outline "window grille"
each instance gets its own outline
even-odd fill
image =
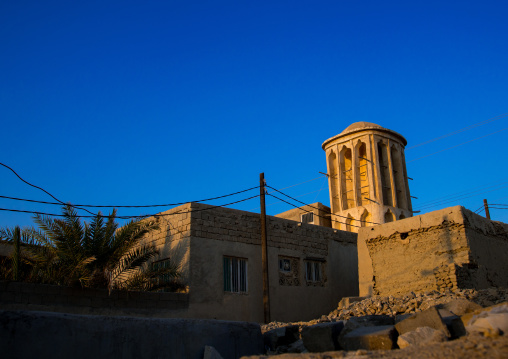
[[[247,280],[247,259],[238,258],[234,257],[226,257],[226,255],[223,259],[224,279],[224,292],[241,293],[246,293],[248,289]]]
[[[304,264],[306,264],[306,280],[310,282],[322,282],[321,264],[320,262],[310,261],[308,261]]]

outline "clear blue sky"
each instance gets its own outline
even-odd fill
[[[126,205],[183,202],[221,195],[258,185],[259,173],[264,171],[268,184],[279,189],[320,177],[327,170],[322,143],[356,121],[373,122],[405,135],[410,147],[508,112],[508,2],[504,1],[156,1],[17,1],[0,2],[0,118],[1,122],[0,161],[14,168],[22,177],[67,202]],[[406,151],[411,193],[418,198],[412,206],[425,212],[459,204],[475,211],[486,197],[491,203],[508,203],[508,172],[507,165],[508,117],[502,117],[485,125]],[[49,196],[22,183],[8,170],[0,166],[0,195],[52,201]],[[305,202],[329,203],[327,183],[322,178],[285,190]],[[60,213],[60,207],[0,199],[0,207]],[[0,212],[0,226],[32,224],[31,215]],[[258,198],[232,207],[259,212]],[[275,214],[292,208],[285,204],[268,205],[268,214]],[[508,210],[492,210],[492,218],[508,222]],[[419,158],[480,137],[486,137],[425,158]],[[249,193],[211,203],[218,205],[247,197]],[[155,213],[151,210],[121,210],[119,214]],[[451,197],[448,202],[435,205],[431,203]]]

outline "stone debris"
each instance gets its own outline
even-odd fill
[[[344,345],[342,349],[349,351],[365,349],[363,350],[389,350],[396,347],[397,339],[397,332],[393,325],[387,325],[383,326],[372,326],[359,328],[352,331],[343,337],[343,341]]]
[[[448,337],[452,337],[438,310],[436,307],[432,307],[424,311],[416,313],[410,317],[395,324],[395,327],[400,335],[413,331],[421,327],[429,327],[438,330],[442,331]]]
[[[343,322],[326,323],[320,323],[310,326],[303,327],[302,332],[302,336],[303,344],[308,351],[313,352],[323,352],[337,350],[339,349],[338,337],[344,327]]]
[[[461,318],[468,333],[480,333],[486,336],[496,336],[503,335],[508,333],[508,303],[501,303],[503,304],[480,309],[468,315],[465,315]]]
[[[397,344],[401,350],[411,345],[427,344],[431,343],[444,342],[448,340],[447,335],[440,330],[437,330],[433,328],[427,327],[420,327],[415,330],[399,335],[397,340]]]
[[[508,289],[500,288],[491,288],[482,290],[469,289],[452,291],[419,293],[412,292],[400,297],[384,296],[342,298],[336,309],[318,319],[307,322],[284,323],[274,322],[261,326],[265,336],[273,337],[279,327],[279,337],[289,329],[294,335],[290,343],[268,346],[267,355],[275,355],[286,353],[315,353],[327,351],[335,353],[343,353],[343,357],[350,357],[356,349],[359,358],[369,358],[359,352],[375,349],[385,349],[435,343],[447,340],[461,339],[468,333],[479,333],[496,337],[508,332],[508,303],[501,307],[506,309],[487,310],[490,314],[485,314],[485,308],[508,301]],[[469,322],[470,328],[465,331]],[[295,327],[299,329],[297,334]]]

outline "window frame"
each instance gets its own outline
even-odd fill
[[[314,212],[305,212],[307,213],[302,213],[300,216],[300,221],[301,223],[314,224]],[[304,219],[305,216],[311,217],[312,220],[311,221],[305,220]]]
[[[239,257],[223,255],[223,289],[225,293],[244,294],[248,294],[248,259]]]

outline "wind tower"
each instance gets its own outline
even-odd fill
[[[326,153],[329,187],[332,224],[333,228],[354,232],[358,232],[359,227],[370,226],[394,221],[412,216],[412,208],[405,162],[404,149],[407,142],[403,136],[396,132],[368,122],[356,122],[347,127],[343,132],[325,141],[322,146]]]

